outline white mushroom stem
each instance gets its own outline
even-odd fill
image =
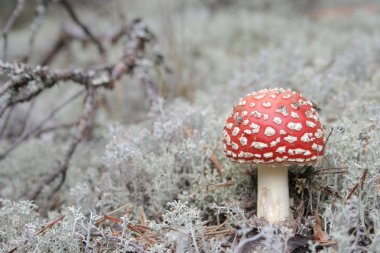
[[[263,217],[271,223],[283,221],[290,217],[289,204],[288,174],[288,167],[285,165],[273,165],[260,164],[258,167],[258,189],[257,212],[257,217]]]

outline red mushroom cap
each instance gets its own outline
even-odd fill
[[[293,91],[279,88],[265,89],[252,93],[241,99],[226,121],[224,129],[224,150],[226,154],[231,160],[246,163],[254,162],[257,163],[308,163],[313,162],[323,155],[324,143],[324,136],[320,121],[317,113],[314,109],[311,102],[298,93]]]

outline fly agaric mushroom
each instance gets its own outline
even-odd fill
[[[288,174],[288,166],[294,164],[304,165],[314,163],[323,155],[324,143],[323,131],[317,113],[313,108],[313,104],[300,94],[296,92],[279,88],[273,88],[251,93],[239,101],[226,121],[224,129],[224,151],[230,160],[242,163],[257,163],[258,175],[257,216],[266,218],[270,223],[284,221],[290,216],[289,205]]]

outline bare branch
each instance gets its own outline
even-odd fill
[[[82,89],[81,91],[75,94],[52,110],[49,115],[42,120],[39,124],[29,131],[24,134],[13,142],[11,146],[10,146],[2,152],[0,154],[0,160],[4,159],[7,155],[15,149],[21,144],[28,139],[34,135],[39,135],[42,127],[52,118],[62,109],[67,105],[69,104],[85,92]]]
[[[141,20],[135,20],[128,25],[124,25],[117,31],[107,36],[96,38],[96,42],[101,46],[101,41],[112,44],[124,37],[126,39],[123,45],[121,57],[113,63],[101,65],[86,69],[51,69],[46,66],[37,66],[0,61],[0,73],[9,78],[0,88],[0,119],[8,108],[14,108],[17,104],[29,101],[48,89],[55,86],[59,83],[65,83],[69,82],[85,87],[81,92],[64,102],[55,109],[43,120],[32,129],[24,133],[0,153],[0,160],[4,158],[27,139],[41,134],[47,131],[64,128],[73,127],[71,141],[63,157],[54,171],[39,183],[34,190],[28,193],[27,198],[34,200],[39,196],[44,187],[55,182],[58,183],[49,196],[53,196],[61,187],[65,180],[70,161],[80,142],[89,137],[93,126],[93,116],[98,108],[94,98],[98,88],[112,89],[115,83],[125,75],[133,73],[135,68],[139,66],[140,60],[146,56],[146,45],[155,39],[154,35],[150,32]],[[77,40],[85,42],[95,38],[79,20],[70,5],[66,5],[68,1],[62,0],[61,2],[68,10],[81,29],[72,29],[67,33],[63,33],[61,37],[57,42],[44,60],[44,63],[49,63],[70,41]],[[41,127],[52,118],[61,108],[69,103],[85,91],[86,95],[81,119],[73,125],[73,123],[44,128]],[[147,95],[154,96],[157,91],[152,80],[147,77],[141,79],[147,90]],[[25,124],[30,115],[29,111],[26,116]],[[59,177],[60,181],[56,182]]]
[[[93,34],[90,30],[78,17],[74,10],[70,4],[67,0],[61,0],[60,2],[67,11],[68,12],[70,16],[77,25],[81,27],[86,34],[97,47],[98,50],[101,55],[103,55],[105,54],[105,50],[103,46],[100,42]]]
[[[16,7],[5,25],[2,31],[3,45],[3,59],[6,60],[7,60],[7,55],[8,35],[17,19],[23,11],[25,3],[25,0],[17,0],[17,4]]]
[[[65,123],[52,126],[44,128],[42,128],[38,131],[33,134],[33,135],[37,137],[41,136],[41,135],[49,132],[56,131],[62,129],[68,129],[74,127],[76,124],[76,122],[72,123]]]
[[[46,10],[50,2],[50,1],[39,0],[39,2],[35,8],[36,15],[31,25],[31,33],[29,41],[29,46],[28,53],[24,62],[28,62],[31,57],[32,57],[34,46],[35,39],[38,31],[40,28],[42,24],[43,18],[46,12]]]
[[[36,103],[36,99],[35,99],[33,100],[32,100],[26,113],[25,117],[24,117],[22,122],[21,123],[21,127],[17,135],[17,136],[21,136],[23,135],[27,125],[28,121],[29,118],[32,113],[33,110]]]
[[[0,139],[1,139],[8,125],[10,118],[15,107],[14,107],[10,108],[10,109],[5,119],[2,127],[0,131]]]
[[[66,69],[60,70],[49,70],[48,66],[43,67],[39,66],[35,67],[22,64],[12,64],[0,61],[0,72],[9,76],[10,78],[0,89],[0,97],[8,94],[4,101],[0,101],[0,116],[1,118],[6,109],[19,103],[25,102],[30,100],[45,90],[54,86],[58,83],[64,81],[72,81],[77,84],[100,87],[112,88],[115,82],[119,80],[124,75],[132,72],[137,65],[142,52],[145,50],[145,44],[151,40],[153,36],[139,20],[134,21],[128,34],[129,39],[124,46],[123,55],[116,63],[88,70],[70,70]]]
[[[61,175],[61,180],[57,187],[53,190],[49,197],[58,191],[63,184],[65,179],[67,170],[69,166],[69,163],[78,145],[82,139],[87,129],[91,127],[91,117],[94,112],[95,106],[95,88],[91,86],[88,86],[86,99],[84,103],[83,114],[79,120],[76,128],[73,134],[71,142],[63,158],[60,162],[58,166],[53,173],[43,180],[33,191],[28,194],[28,199],[35,200],[39,195],[45,186],[49,185],[51,183]]]

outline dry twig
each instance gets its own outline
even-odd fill
[[[73,134],[73,138],[71,143],[63,158],[53,173],[43,180],[33,191],[28,194],[28,199],[35,200],[45,186],[48,185],[61,175],[61,180],[59,184],[53,190],[48,197],[50,198],[58,191],[63,184],[65,180],[66,175],[70,160],[76,149],[78,145],[84,136],[87,129],[91,128],[91,117],[94,112],[95,106],[95,89],[89,85],[84,105],[83,114],[79,120],[76,128],[76,132]]]
[[[366,179],[368,173],[368,169],[365,169],[362,174],[362,175],[359,180],[354,186],[351,190],[349,194],[346,199],[347,202],[352,196],[358,188],[360,184],[360,188],[362,191],[364,187],[364,183]]]
[[[89,28],[89,27],[84,24],[79,18],[74,9],[67,0],[61,0],[60,2],[69,14],[73,21],[79,26],[80,26],[85,33],[97,47],[98,50],[101,55],[103,55],[105,54],[105,50],[103,46],[97,38],[93,34]]]
[[[68,29],[62,30],[61,35],[42,61],[43,65],[38,66],[22,63],[5,62],[7,50],[7,37],[24,7],[25,0],[18,0],[16,7],[1,33],[4,41],[3,58],[0,62],[0,74],[8,78],[0,86],[0,119],[7,113],[0,130],[0,138],[3,136],[10,124],[12,112],[18,104],[33,101],[21,123],[18,137],[10,141],[9,147],[4,148],[0,154],[0,161],[28,139],[38,136],[45,132],[65,128],[73,128],[69,145],[65,153],[56,168],[28,194],[28,198],[34,200],[39,196],[44,187],[51,184],[60,178],[59,182],[49,195],[49,199],[59,190],[64,182],[71,158],[81,141],[88,138],[90,132],[94,125],[93,118],[98,108],[96,97],[98,88],[112,89],[117,81],[126,75],[132,74],[135,68],[139,66],[141,59],[146,57],[146,49],[148,44],[155,40],[154,36],[141,20],[137,19],[127,24],[123,24],[120,29],[105,36],[95,36],[88,25],[83,23],[73,6],[66,0],[57,1],[68,13],[70,18],[77,26],[72,26]],[[90,67],[86,69],[53,69],[47,66],[70,42],[77,40],[93,43],[104,61],[107,50],[106,45],[117,43],[121,38],[125,38],[122,48],[121,58],[108,64],[99,63],[103,65]],[[32,117],[33,106],[40,94],[51,88],[68,81],[82,87],[82,91],[65,101],[51,112],[47,117],[30,130],[27,129],[28,119]],[[42,128],[49,121],[65,106],[69,104],[85,92],[85,99],[81,117],[77,122],[58,125]],[[40,0],[36,6],[36,15],[32,24],[29,45],[29,50],[24,62],[30,59],[36,34],[41,25],[41,21],[48,5],[55,2]],[[142,78],[144,85],[155,86],[152,80],[148,77]]]
[[[8,35],[11,30],[17,19],[21,14],[24,8],[25,4],[25,0],[17,0],[17,4],[16,7],[5,25],[2,31],[3,45],[3,59],[6,60],[7,60],[7,53],[8,39]]]

